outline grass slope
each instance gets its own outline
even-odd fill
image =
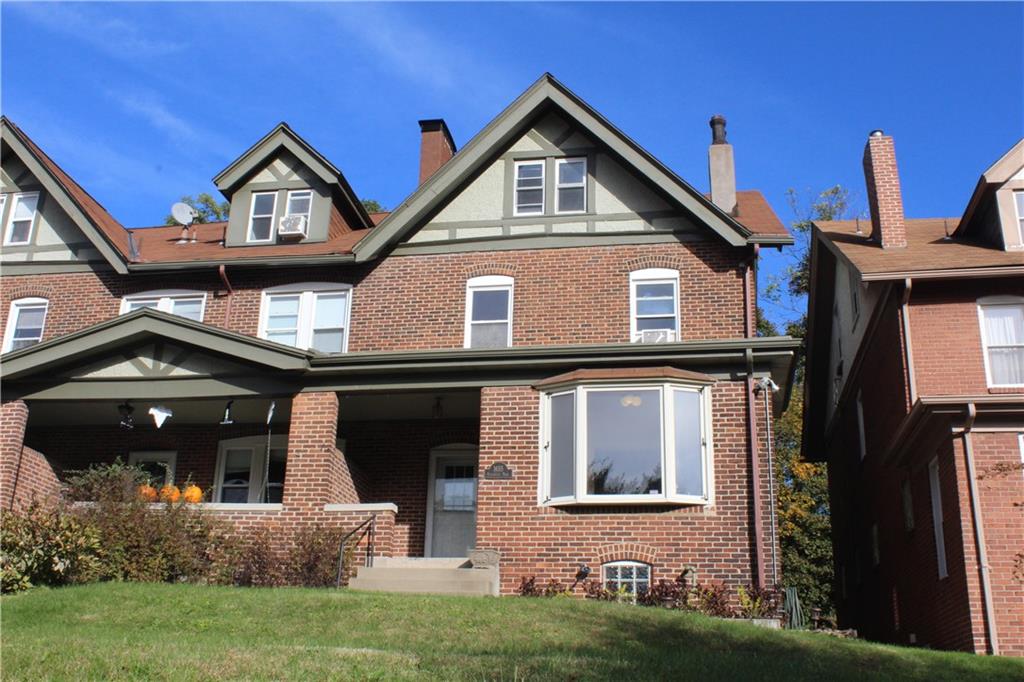
[[[301,589],[250,589],[180,585],[100,584],[52,590],[42,589],[2,599],[2,675],[4,680],[74,679],[237,680],[284,679],[457,680],[680,680],[804,680],[1023,680],[1024,662],[877,645],[805,633],[776,632],[687,613],[576,600],[506,598],[498,599],[392,595]]]

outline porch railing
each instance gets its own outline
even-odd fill
[[[374,554],[376,527],[376,514],[372,514],[369,518],[343,536],[339,544],[339,554],[336,587],[340,588],[342,582],[346,549],[350,542],[356,547],[365,537],[367,541],[363,566],[372,567]]]

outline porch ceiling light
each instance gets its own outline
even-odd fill
[[[134,407],[127,401],[117,406],[120,417],[120,427],[127,429],[134,429],[134,417],[133,419]]]
[[[161,406],[154,406],[149,409],[148,413],[153,417],[155,425],[158,429],[161,428],[166,419],[174,415],[171,409]]]
[[[224,411],[223,417],[219,424],[223,426],[230,425],[234,423],[231,415],[231,411],[234,400],[229,400],[226,405]]]

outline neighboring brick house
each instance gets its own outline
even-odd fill
[[[983,174],[962,218],[904,219],[893,139],[876,130],[868,139],[863,159],[872,220],[821,222],[813,226],[807,349],[804,455],[828,463],[838,612],[841,623],[873,639],[951,649],[1024,656],[1024,380],[1024,140]]]
[[[391,213],[368,215],[342,173],[283,123],[213,179],[232,206],[228,222],[126,230],[9,120],[2,123],[5,247],[2,283],[4,319],[2,475],[4,509],[54,493],[63,472],[120,457],[211,490],[210,511],[235,521],[241,533],[266,525],[282,543],[303,523],[352,529],[374,514],[377,554],[384,559],[466,557],[470,547],[500,552],[500,592],[512,593],[522,577],[572,579],[581,563],[616,583],[640,587],[692,567],[701,580],[768,583],[774,578],[767,443],[771,411],[785,405],[797,340],[754,337],[756,260],[759,246],[782,247],[792,240],[759,192],[737,191],[722,119],[714,119],[712,201],[690,187],[553,78],[546,74],[458,152],[443,120],[422,121],[420,186]],[[770,399],[754,390],[767,377],[783,388]]]

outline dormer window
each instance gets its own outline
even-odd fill
[[[4,245],[25,245],[30,243],[36,218],[39,195],[37,191],[27,193],[19,193],[14,195],[9,217],[5,232]]]
[[[274,221],[277,195],[276,191],[253,193],[251,207],[247,241],[255,243],[273,241],[274,235]]]
[[[308,189],[303,190],[294,190],[289,192],[287,198],[287,202],[285,215],[289,217],[300,217],[304,218],[302,230],[304,234],[308,233],[308,228],[310,217],[312,201],[312,191]]]
[[[1024,191],[1015,191],[1014,195],[1020,240],[1023,245],[1024,243]]]

